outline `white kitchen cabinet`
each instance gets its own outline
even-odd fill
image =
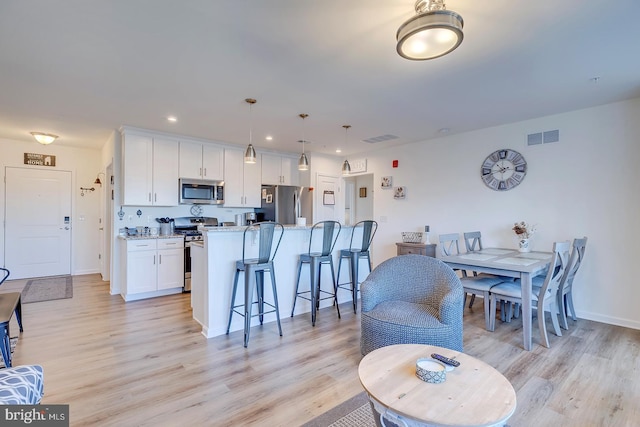
[[[191,292],[191,303],[193,318],[202,325],[206,325],[205,308],[205,299],[208,293],[205,288],[208,282],[206,278],[205,253],[203,245],[193,244],[190,251],[191,261],[191,281],[192,285]]]
[[[184,284],[184,238],[177,239],[158,239],[158,245],[157,284],[157,290],[162,290],[174,288],[182,288]]]
[[[297,163],[294,158],[270,154],[262,154],[262,178],[261,180],[262,184],[271,185],[299,185],[299,180],[298,176]]]
[[[184,281],[184,238],[156,239],[135,239],[125,240],[123,249],[125,269],[124,285],[121,290],[123,298],[128,301],[182,292]]]
[[[178,206],[178,141],[164,138],[134,134],[123,134],[123,151],[124,157],[123,166],[124,193],[123,197],[124,205],[143,206]]]
[[[208,180],[224,180],[224,151],[223,147],[212,144],[181,140],[179,144],[179,177],[184,178]]]
[[[244,163],[244,150],[225,148],[224,155],[225,207],[258,208],[261,206],[261,163],[249,164]]]

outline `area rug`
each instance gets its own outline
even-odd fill
[[[18,339],[18,337],[11,337],[10,340],[10,346],[11,352],[13,355]],[[0,368],[5,368],[4,360],[0,352]]]
[[[303,427],[375,427],[375,422],[373,418],[370,404],[366,394],[362,392],[303,425]]]
[[[21,298],[22,303],[30,303],[53,300],[72,298],[73,294],[72,276],[59,276],[57,277],[49,277],[29,280],[23,290]]]

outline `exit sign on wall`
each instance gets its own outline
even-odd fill
[[[55,167],[55,156],[51,155],[32,153],[24,153],[24,164],[29,165],[46,166]]]

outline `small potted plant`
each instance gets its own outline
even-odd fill
[[[519,251],[522,252],[530,252],[531,249],[529,240],[536,230],[535,226],[527,223],[524,221],[514,223],[512,230],[515,232],[518,239]]]

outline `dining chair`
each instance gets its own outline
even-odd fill
[[[337,276],[338,282],[340,279],[340,272],[343,259],[349,263],[349,273],[350,281],[345,283],[337,283],[337,288],[351,290],[354,313],[357,311],[357,301],[359,278],[359,259],[366,258],[368,262],[369,274],[372,270],[372,266],[370,254],[370,247],[378,227],[378,223],[373,220],[364,220],[355,224],[352,229],[349,248],[340,250],[340,255]],[[354,237],[358,229],[362,229],[362,237],[359,243],[357,239],[354,243]]]
[[[262,326],[265,314],[275,312],[279,333],[282,337],[282,332],[278,304],[276,282],[273,262],[281,242],[284,232],[283,224],[272,222],[260,222],[246,227],[243,233],[243,242],[242,259],[237,261],[230,306],[228,324],[226,333],[229,334],[233,313],[239,314],[244,317],[244,348],[248,345],[252,317],[258,316]],[[264,273],[269,272],[272,286],[273,302],[266,302],[264,296]],[[244,303],[236,305],[235,302],[240,272],[244,272]],[[253,258],[255,254],[250,249],[257,238],[257,257]],[[258,304],[258,313],[252,316],[252,308],[254,304]],[[257,294],[257,301],[253,301],[254,288]],[[268,311],[264,311],[265,304],[272,309]],[[238,309],[243,306],[242,312]],[[276,247],[272,250],[274,242]]]
[[[538,321],[542,342],[546,347],[550,348],[546,327],[545,310],[550,313],[554,331],[557,336],[562,336],[559,325],[558,318],[559,307],[557,295],[561,280],[568,266],[570,243],[566,242],[555,242],[553,246],[553,253],[549,268],[545,277],[538,276],[533,278],[532,297],[532,306],[537,308]],[[490,327],[491,332],[495,330],[496,304],[498,300],[522,304],[522,292],[520,278],[512,282],[504,282],[491,288],[491,305],[492,309]]]
[[[471,294],[473,298],[476,293],[483,295],[483,301],[485,320],[485,327],[488,331],[490,327],[490,291],[492,287],[503,282],[503,280],[495,276],[484,274],[475,274],[472,276],[468,276],[465,270],[461,270],[461,282],[465,292],[464,294],[463,307],[466,303],[467,294]],[[442,256],[460,255],[458,242],[459,236],[458,232],[439,235],[439,240]],[[472,303],[468,306],[472,309]]]
[[[465,248],[467,252],[481,251],[483,249],[481,233],[480,231],[475,231],[471,232],[464,232],[463,235],[465,243]],[[514,278],[504,276],[490,275],[483,273],[485,276],[498,277],[501,279],[502,282],[514,281]],[[504,304],[505,303],[501,302],[501,316],[504,321],[505,315]],[[470,301],[469,308],[471,308],[473,304],[475,299],[475,295],[472,295]],[[519,311],[519,307],[516,307],[515,314],[516,318]],[[477,275],[477,272],[473,272],[474,276]],[[509,306],[509,313],[511,312]]]
[[[319,304],[321,300],[330,298],[334,300],[334,304],[337,309],[338,318],[340,318],[340,313],[337,298],[337,288],[333,262],[333,257],[332,253],[341,230],[341,226],[339,222],[331,220],[319,222],[313,225],[311,229],[308,248],[307,252],[299,255],[296,285],[291,313],[291,318],[294,315],[297,298],[301,298],[311,302],[311,310],[312,326],[315,326],[316,316],[316,312],[319,308]],[[330,268],[332,279],[330,292],[321,289],[321,269],[323,264],[328,264]],[[302,267],[306,264],[309,265],[310,280],[309,283],[309,291],[299,291],[299,287]],[[320,296],[325,293],[325,297]]]
[[[560,308],[560,324],[563,329],[568,330],[567,314],[570,309],[572,320],[577,320],[573,303],[572,290],[574,279],[582,263],[588,238],[586,236],[582,238],[576,238],[573,242],[571,255],[569,259],[568,266],[562,279],[559,287],[558,296],[558,305]]]

